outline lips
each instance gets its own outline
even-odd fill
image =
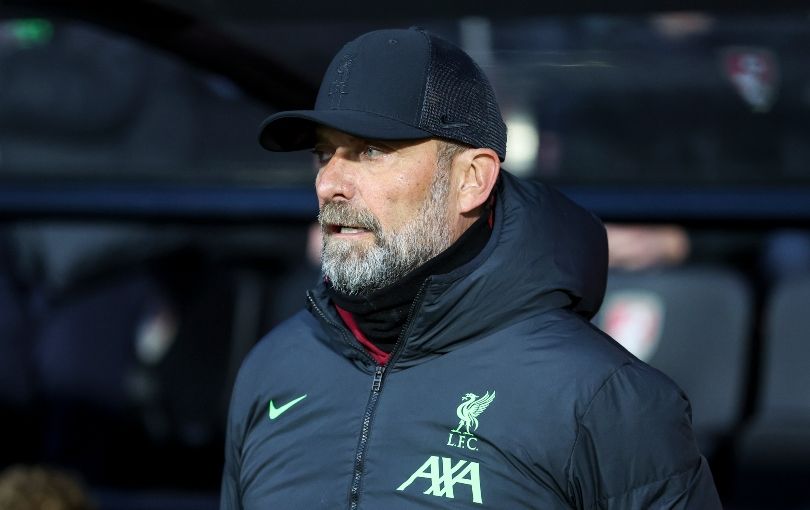
[[[329,234],[357,234],[368,233],[371,231],[367,228],[355,225],[329,224],[328,223],[325,227],[326,232]]]
[[[355,234],[368,232],[369,231],[363,228],[362,228],[346,226],[343,226],[339,227],[339,233],[344,234]]]
[[[365,209],[356,209],[344,202],[329,202],[322,206],[319,216],[319,220],[322,226],[324,234],[329,235],[359,235],[367,233],[375,234],[380,231],[379,223],[375,216]]]

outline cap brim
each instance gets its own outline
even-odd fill
[[[272,151],[292,151],[312,148],[315,144],[315,128],[320,125],[330,127],[360,138],[376,140],[411,140],[428,138],[435,135],[431,133],[393,119],[367,112],[344,110],[301,110],[281,112],[270,116],[262,124],[260,128],[259,142],[266,149]]]

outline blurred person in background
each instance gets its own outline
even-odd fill
[[[10,467],[0,473],[0,510],[94,510],[96,507],[87,493],[81,481],[66,472],[59,470],[36,466],[23,466],[19,465]]]
[[[632,270],[639,270],[654,267],[661,267],[678,265],[685,262],[690,253],[691,247],[689,235],[685,229],[676,225],[658,225],[606,224],[609,249],[609,267],[614,268]]]
[[[303,257],[291,271],[285,273],[281,280],[275,287],[277,291],[269,311],[270,325],[274,327],[300,310],[301,306],[301,297],[305,295],[306,291],[317,283],[321,274],[320,268],[321,260],[322,241],[321,227],[319,223],[314,223],[308,227]]]

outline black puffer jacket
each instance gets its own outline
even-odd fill
[[[690,407],[685,395],[665,376],[639,361],[587,322],[601,304],[606,274],[606,239],[600,222],[547,186],[525,182],[504,173],[499,183],[494,227],[489,243],[473,261],[448,274],[429,278],[418,295],[401,338],[387,367],[378,366],[346,329],[320,287],[309,294],[309,311],[302,311],[273,331],[255,347],[241,368],[230,407],[222,499],[222,509],[370,509],[488,508],[504,510],[568,508],[660,509],[665,508],[713,509],[721,508],[707,463],[697,450],[690,425]]]

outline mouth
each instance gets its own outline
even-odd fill
[[[321,206],[318,219],[321,224],[324,237],[342,238],[348,241],[364,241],[370,236],[376,237],[381,230],[378,221],[374,215],[362,208],[354,208],[345,202],[327,202]]]
[[[367,229],[359,226],[353,225],[349,225],[329,224],[326,229],[328,234],[333,235],[359,235],[363,234],[372,233]]]

